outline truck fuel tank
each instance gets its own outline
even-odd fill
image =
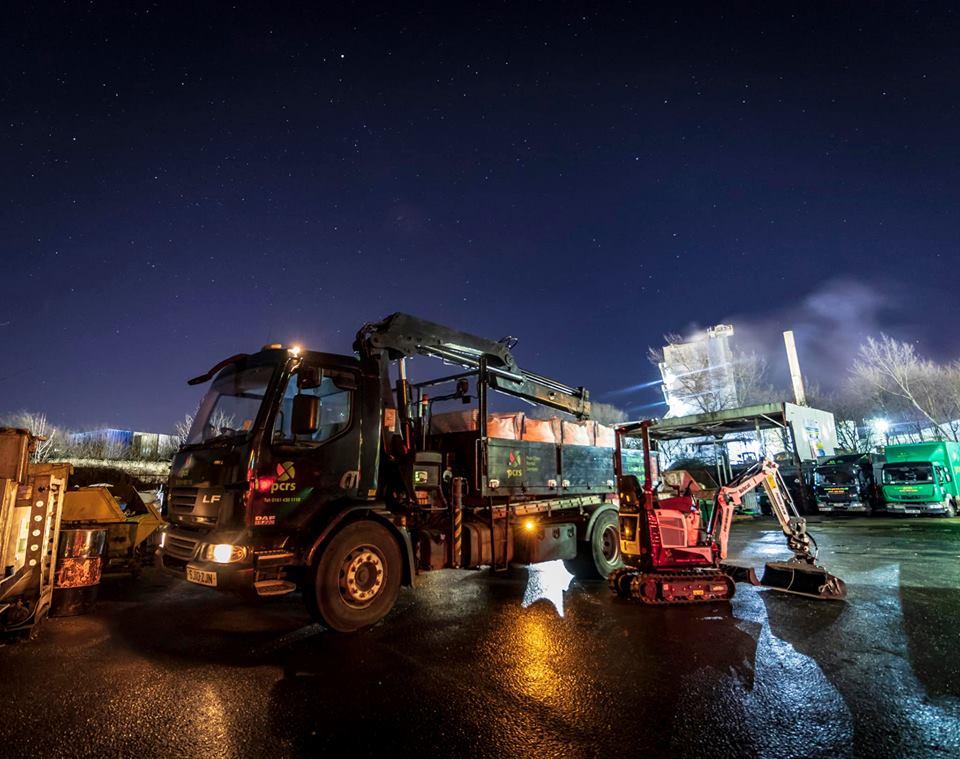
[[[577,554],[577,531],[574,523],[540,524],[531,520],[523,523],[517,536],[515,558],[520,563],[531,564],[560,559],[574,559]]]
[[[489,524],[478,521],[465,521],[463,525],[463,557],[462,566],[466,568],[474,568],[492,564],[493,556],[493,548],[491,538],[491,530]],[[498,565],[503,562],[504,540],[504,528],[502,524],[497,524],[495,533],[496,547],[496,556]],[[508,536],[507,545],[507,562],[513,561],[514,552],[514,529],[511,525]]]

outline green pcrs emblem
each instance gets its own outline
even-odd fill
[[[278,463],[276,467],[276,479],[271,488],[271,492],[292,491],[296,489],[295,476],[296,476],[294,463],[290,461]]]
[[[518,478],[523,477],[522,457],[519,451],[511,450],[508,455],[506,473],[507,477],[512,478]]]

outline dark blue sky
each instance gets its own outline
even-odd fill
[[[664,332],[734,318],[779,340],[779,329],[796,326],[806,366],[842,374],[842,356],[862,331],[889,330],[935,356],[957,356],[958,229],[958,26],[955,12],[931,4],[819,3],[603,6],[490,2],[470,11],[458,2],[378,10],[373,5],[193,4],[4,4],[0,17],[0,410],[36,409],[69,426],[101,423],[166,431],[199,397],[184,381],[223,357],[276,339],[344,353],[361,323],[401,309],[489,336],[518,335],[518,357],[530,368],[591,389],[594,396],[656,376],[644,353]],[[837,344],[830,314],[835,299],[842,309],[844,344]],[[657,399],[650,391],[628,402]]]

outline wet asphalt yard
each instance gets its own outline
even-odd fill
[[[486,572],[445,572],[424,576],[415,592],[404,590],[393,614],[370,631],[350,636],[334,635],[309,622],[297,596],[253,604],[148,572],[138,581],[109,581],[93,615],[47,620],[34,640],[0,647],[0,674],[6,690],[0,711],[0,742],[7,756],[240,756],[319,754],[361,756],[642,756],[648,754],[686,756],[960,756],[960,520],[836,519],[813,524],[824,564],[848,582],[848,603],[816,602],[742,585],[732,603],[652,609],[614,599],[603,583],[571,583],[561,565],[496,577]],[[733,555],[757,565],[786,554],[773,522],[736,523],[733,535]]]

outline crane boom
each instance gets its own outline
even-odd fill
[[[396,360],[417,355],[430,356],[470,369],[480,369],[483,365],[491,387],[502,392],[539,404],[572,414],[580,419],[589,418],[591,409],[588,391],[583,387],[572,387],[538,374],[520,368],[510,349],[516,341],[512,338],[495,341],[453,329],[406,314],[397,312],[377,322],[367,323],[357,334],[353,349],[363,357],[385,357],[389,360]]]

